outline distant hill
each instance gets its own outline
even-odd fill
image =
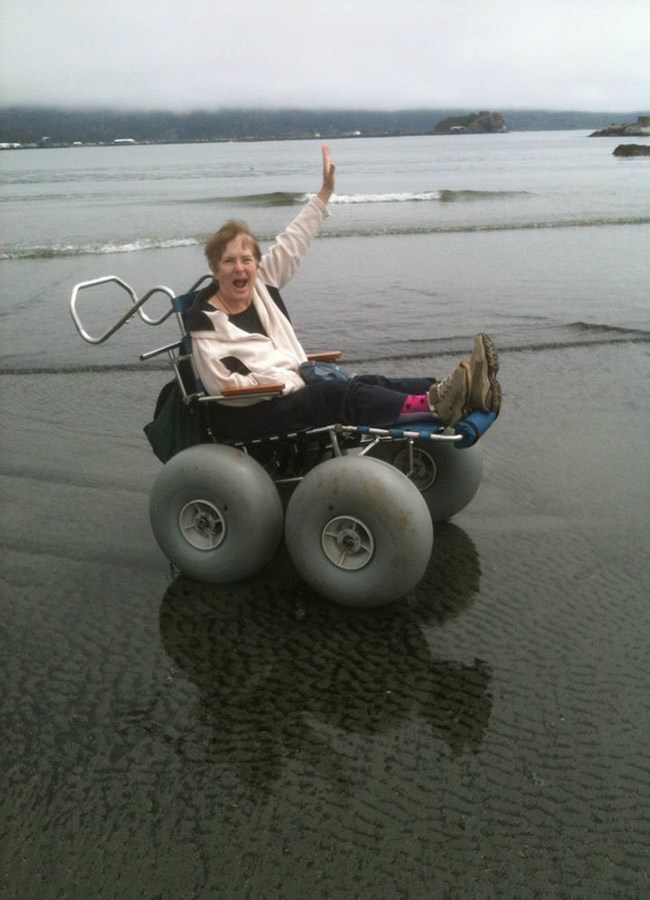
[[[0,143],[39,144],[44,137],[49,138],[48,145],[80,143],[111,143],[116,139],[131,139],[138,142],[167,142],[174,143],[208,141],[290,139],[433,134],[439,122],[454,116],[466,116],[477,112],[465,109],[423,109],[388,111],[364,110],[232,109],[187,112],[98,110],[40,107],[5,107],[0,110]],[[508,131],[592,129],[602,127],[614,121],[633,120],[643,113],[635,111],[628,113],[528,110],[501,110]]]

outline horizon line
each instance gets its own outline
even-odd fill
[[[196,113],[245,112],[270,112],[369,113],[387,114],[398,113],[436,111],[499,112],[507,111],[516,112],[575,113],[597,115],[614,112],[619,113],[644,114],[641,110],[633,107],[607,108],[591,109],[572,106],[562,107],[528,106],[493,106],[487,107],[483,104],[477,105],[445,105],[441,106],[425,105],[392,107],[362,106],[339,106],[251,105],[245,104],[210,107],[189,105],[184,108],[143,105],[138,107],[129,105],[109,104],[53,102],[24,102],[8,103],[0,101],[0,110],[35,109],[65,110],[84,112],[157,113],[180,115]]]

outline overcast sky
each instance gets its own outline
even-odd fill
[[[82,105],[183,110],[243,106],[399,109],[421,107],[582,109],[600,111],[650,111],[650,0],[322,0],[23,0],[0,0],[1,104]]]

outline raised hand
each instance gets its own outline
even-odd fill
[[[317,195],[322,202],[327,203],[334,191],[335,183],[335,165],[331,159],[330,150],[327,145],[322,145],[323,174],[323,180],[321,188]]]

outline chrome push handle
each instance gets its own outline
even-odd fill
[[[151,289],[139,300],[133,288],[117,276],[105,276],[76,284],[73,289],[70,302],[70,311],[75,327],[82,338],[89,343],[94,344],[103,343],[137,313],[144,322],[149,325],[159,325],[174,313],[172,308],[156,319],[147,316],[142,307],[155,293],[163,293],[172,301],[175,296],[174,292],[166,286],[158,286]],[[118,321],[103,334],[98,337],[91,336],[84,328],[77,310],[77,302],[80,291],[110,282],[118,284],[129,296],[133,306],[117,320]]]

